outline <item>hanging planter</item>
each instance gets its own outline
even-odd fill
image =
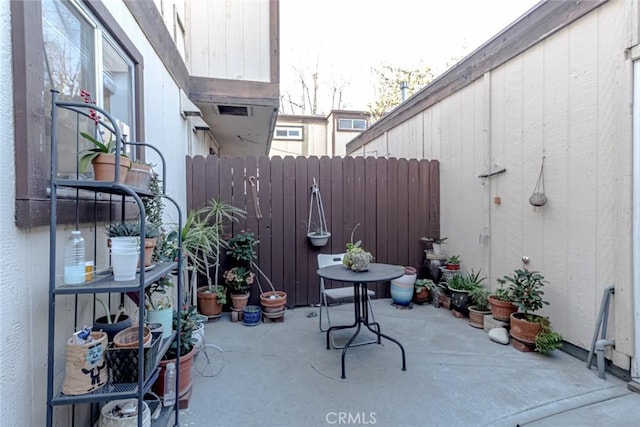
[[[326,245],[331,234],[328,230],[323,206],[319,188],[314,177],[311,189],[311,194],[309,212],[309,216],[307,224],[307,236],[314,247],[322,247]],[[314,216],[314,207],[315,206],[316,213]]]
[[[537,183],[532,194],[529,198],[529,202],[532,206],[536,207],[540,207],[544,206],[547,202],[547,198],[544,192],[544,180],[543,173],[544,161],[545,157],[543,155],[541,167]]]

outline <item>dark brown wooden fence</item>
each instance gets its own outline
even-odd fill
[[[376,262],[419,267],[422,261],[423,247],[420,236],[439,236],[439,165],[438,161],[352,157],[309,157],[236,157],[187,157],[187,204],[189,210],[198,209],[206,205],[211,198],[221,199],[247,211],[247,218],[233,225],[232,234],[246,228],[255,232],[260,240],[258,251],[260,268],[270,277],[276,289],[288,292],[288,306],[316,304],[319,300],[319,280],[316,274],[318,253],[339,253],[344,251],[354,225],[359,224],[353,240],[362,240],[362,246],[374,255]],[[332,234],[328,244],[320,250],[311,246],[306,236],[312,185],[314,177],[319,186],[329,230]],[[378,297],[389,297],[388,282],[372,286]],[[257,302],[259,292],[252,290],[251,303]],[[256,205],[263,216],[258,218]],[[255,198],[251,181],[255,181]]]

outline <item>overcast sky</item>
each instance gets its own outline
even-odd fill
[[[454,58],[458,59],[473,51],[534,6],[540,0],[280,0],[281,93],[289,92],[296,95],[301,92],[292,67],[313,70],[317,61],[322,88],[333,86],[329,82],[345,82],[346,109],[366,110],[374,95],[371,69],[385,63],[412,70],[421,65],[429,66],[438,74],[446,70]],[[319,107],[326,113],[330,107],[330,97],[325,93]]]

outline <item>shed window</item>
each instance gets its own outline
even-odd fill
[[[367,121],[363,119],[338,119],[338,130],[365,130],[367,125]]]
[[[275,130],[275,139],[294,140],[303,140],[303,130],[302,126],[277,126]]]

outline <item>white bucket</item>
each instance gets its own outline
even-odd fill
[[[111,254],[112,270],[113,268],[114,281],[129,281],[135,279],[139,255],[139,251],[135,251],[131,250],[123,251],[116,250],[112,248]]]

